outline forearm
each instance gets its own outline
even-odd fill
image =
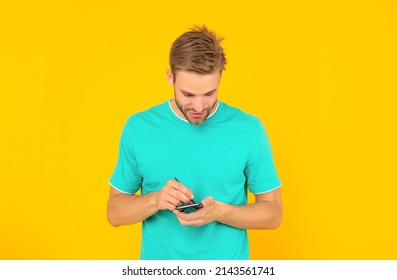
[[[282,207],[276,204],[269,201],[261,201],[251,204],[238,206],[227,204],[221,202],[217,202],[219,209],[219,217],[217,221],[234,227],[248,229],[273,229],[277,228],[280,224],[282,219]]]
[[[110,224],[114,226],[118,226],[132,224],[142,221],[154,214],[158,211],[155,200],[156,192],[143,195],[139,195],[119,194],[113,196],[109,199],[107,209],[107,218]]]

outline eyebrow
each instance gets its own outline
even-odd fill
[[[188,92],[189,91],[180,90],[183,94],[188,95],[195,95],[195,94]],[[216,91],[218,89],[216,88],[212,90],[203,94],[204,95],[210,94]]]

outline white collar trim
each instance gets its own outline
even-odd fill
[[[171,106],[171,100],[174,98],[170,98],[168,102],[168,104],[170,108],[170,109],[176,117],[177,117],[182,120],[186,122],[187,122],[189,121],[185,119],[180,117],[180,116],[176,114],[176,111],[175,113]],[[217,105],[213,113],[210,114],[207,119],[211,118],[217,111],[219,107],[219,100],[217,100]]]

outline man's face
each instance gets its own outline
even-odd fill
[[[174,98],[177,109],[176,112],[179,116],[185,119],[194,125],[203,123],[215,109],[217,104],[218,88],[221,77],[221,72],[219,71],[209,74],[199,74],[194,72],[182,71],[177,71],[175,79],[170,71],[167,71],[169,81],[174,87]]]

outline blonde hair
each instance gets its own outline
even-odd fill
[[[195,72],[201,74],[209,74],[218,71],[225,70],[225,66],[227,62],[221,43],[224,38],[211,31],[204,25],[201,26],[195,25],[189,31],[184,33],[173,42],[170,52],[169,61],[172,73],[175,80],[175,75],[177,71],[181,70]]]

